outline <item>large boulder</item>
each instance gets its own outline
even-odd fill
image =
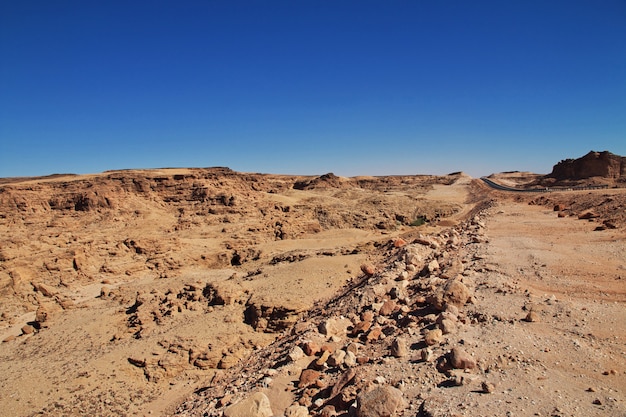
[[[405,406],[401,391],[391,386],[381,386],[367,392],[359,394],[357,398],[357,406],[356,413],[357,417],[389,417],[394,416],[397,412],[402,410]]]

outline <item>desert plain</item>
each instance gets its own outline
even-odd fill
[[[225,168],[109,171],[100,174],[0,179],[0,415],[9,416],[379,416],[626,416],[626,190],[613,183],[605,188],[515,192],[497,190],[466,174],[358,177],[278,175],[242,173]],[[490,178],[505,186],[525,188],[539,177],[528,173],[503,173]]]

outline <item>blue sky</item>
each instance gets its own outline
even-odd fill
[[[227,166],[238,171],[299,174],[334,173],[338,175],[439,174],[462,170],[474,176],[513,170],[547,173],[559,159],[580,157],[591,150],[606,150],[626,156],[626,0],[424,1],[236,1],[18,1],[0,0],[0,177],[92,172],[128,168]]]

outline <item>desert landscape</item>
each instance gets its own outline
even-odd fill
[[[41,178],[0,178],[0,408],[2,416],[327,416],[626,416],[626,158],[606,152],[592,152],[580,158],[562,160],[546,175],[523,172],[497,173],[486,178],[503,189],[494,189],[488,181],[463,174],[341,177],[330,173],[318,176],[243,173],[224,168],[180,168],[111,171],[88,175],[59,174]]]

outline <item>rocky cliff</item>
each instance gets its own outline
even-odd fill
[[[600,152],[592,151],[578,159],[566,159],[561,161],[554,166],[552,171],[547,178],[553,178],[559,181],[566,180],[577,180],[586,179],[594,177],[603,177],[617,180],[622,179],[626,179],[626,157],[619,156],[607,151]]]

